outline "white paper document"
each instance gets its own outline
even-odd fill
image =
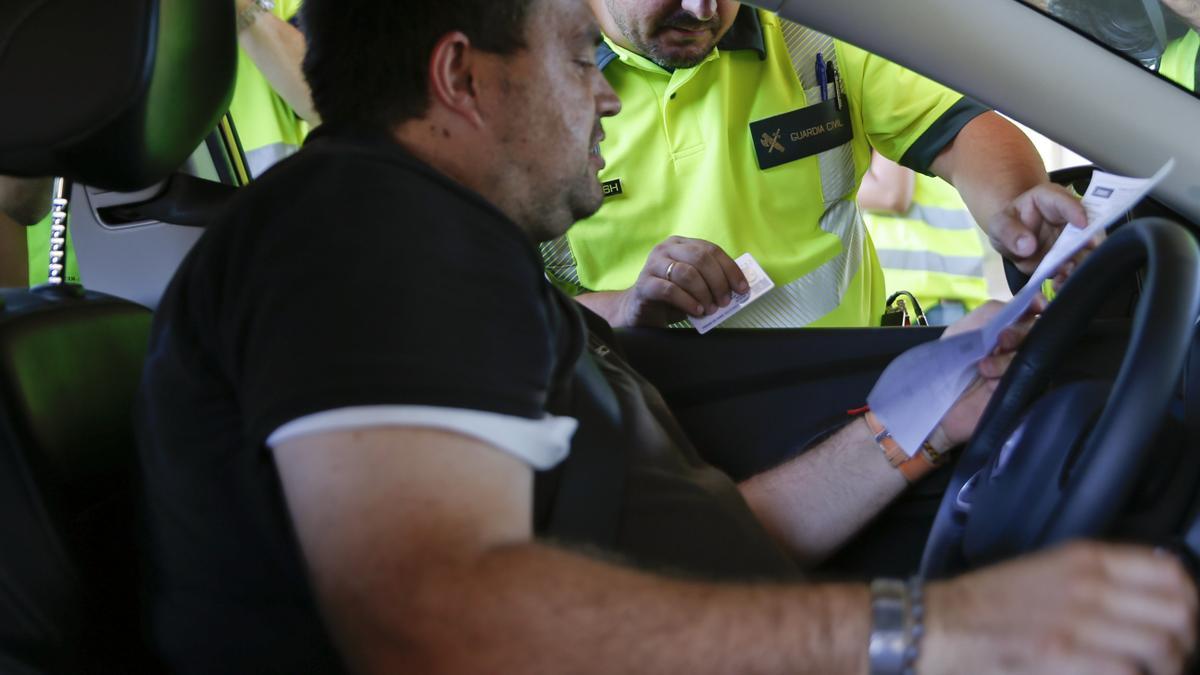
[[[1020,293],[983,328],[921,345],[906,352],[892,362],[881,376],[868,397],[868,404],[899,445],[912,457],[975,376],[978,361],[993,350],[1002,331],[1024,315],[1045,280],[1051,277],[1063,263],[1069,260],[1088,242],[1105,230],[1149,193],[1173,169],[1174,161],[1170,160],[1151,177],[1141,179],[1114,175],[1096,171],[1082,201],[1088,220],[1088,227],[1067,226]]]
[[[700,334],[706,333],[724,321],[774,288],[774,284],[750,253],[745,253],[734,261],[742,271],[750,287],[746,294],[733,293],[731,302],[726,307],[719,307],[717,312],[711,315],[703,317],[689,317],[692,324]]]

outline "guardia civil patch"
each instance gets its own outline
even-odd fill
[[[853,137],[849,107],[843,98],[840,106],[834,99],[750,123],[750,130],[760,168],[764,170],[827,151],[850,141]]]

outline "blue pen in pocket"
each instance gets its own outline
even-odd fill
[[[822,103],[828,100],[827,87],[828,83],[826,71],[826,64],[821,52],[817,52],[815,60],[815,69],[816,79],[818,86],[820,99]]]

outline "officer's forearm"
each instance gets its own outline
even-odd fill
[[[977,223],[983,227],[1018,196],[1031,188],[1048,180],[1044,164],[1034,145],[1018,127],[994,112],[988,112],[977,117],[967,124],[935,160],[932,166],[933,172],[956,187]]]
[[[313,126],[319,125],[320,120],[313,104],[309,88],[302,73],[301,65],[307,44],[302,33],[293,26],[271,14],[265,12],[257,15],[256,20],[238,35],[239,44],[261,72],[272,87],[295,112],[301,118]]]
[[[575,297],[578,302],[602,317],[613,327],[628,327],[624,316],[624,305],[626,292],[621,291],[586,292]]]

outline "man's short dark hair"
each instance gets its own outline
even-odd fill
[[[477,49],[507,55],[525,47],[525,22],[534,0],[303,0],[300,20],[309,45],[302,66],[312,92],[314,104],[324,124],[386,130],[401,122],[422,116],[428,110],[427,77],[430,54],[437,41],[450,32],[462,31]]]

